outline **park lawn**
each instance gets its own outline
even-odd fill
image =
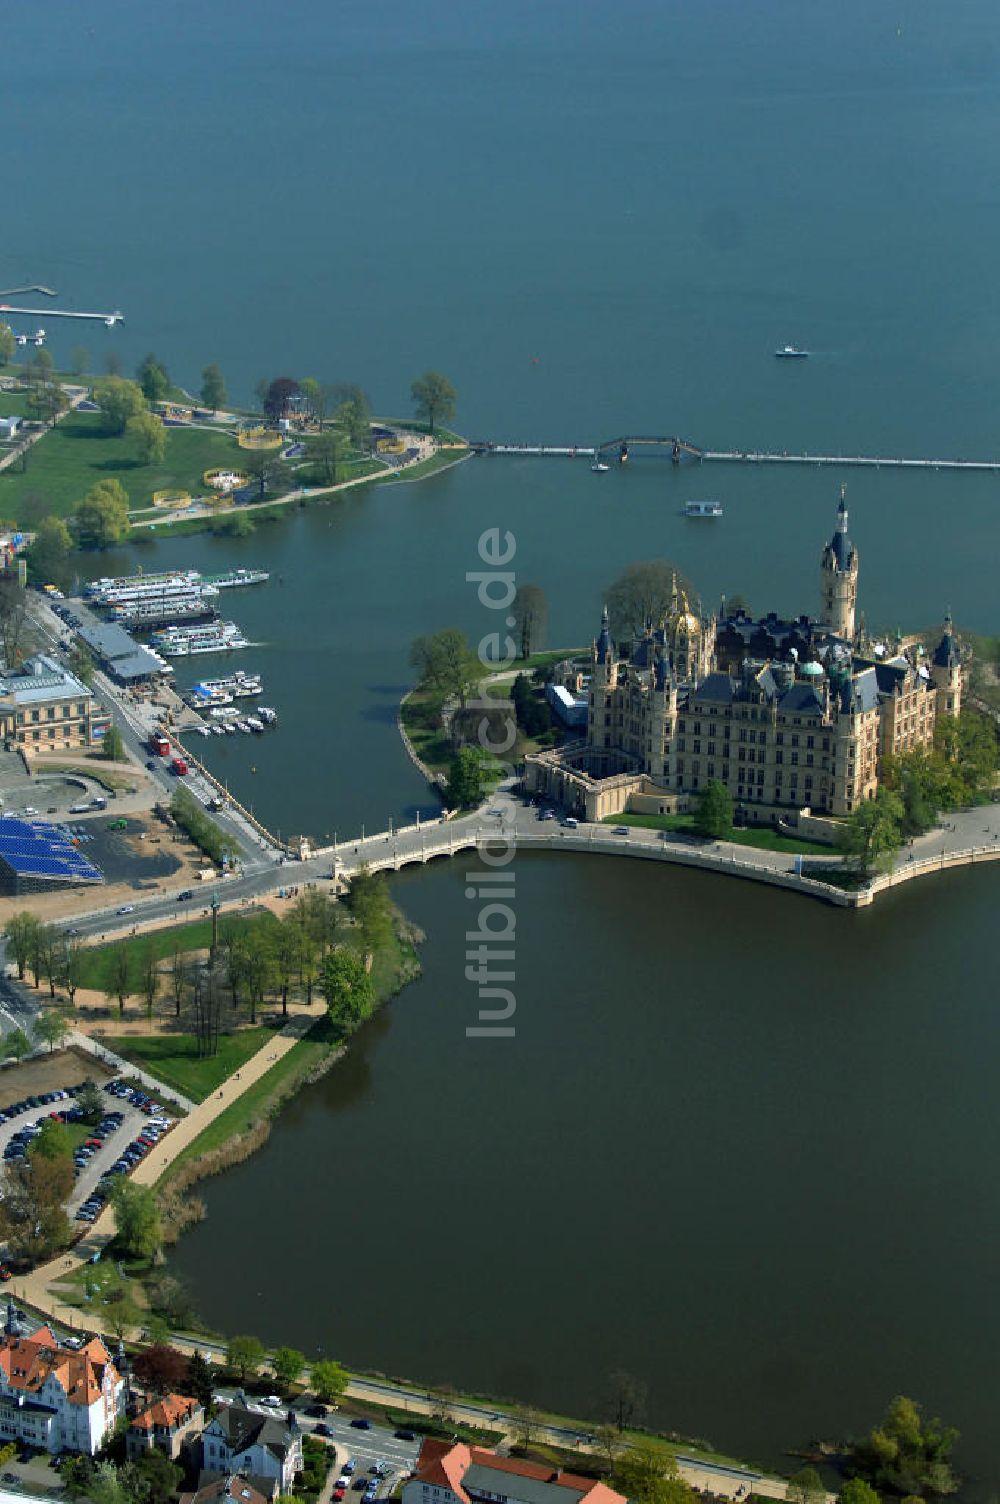
[[[10,391],[4,388],[0,393],[0,416],[17,415],[30,420],[30,412],[27,404],[29,393],[25,391]]]
[[[202,1102],[271,1039],[275,1031],[264,1026],[240,1029],[237,1033],[220,1036],[217,1055],[201,1058],[197,1053],[197,1041],[194,1035],[188,1034],[143,1037],[137,1036],[109,1037],[106,1042],[110,1048],[193,1101]]]
[[[785,836],[775,830],[764,827],[734,828],[723,839],[732,844],[793,854],[824,855],[836,859],[835,849],[827,845]],[[602,823],[681,832],[696,835],[694,816],[688,815],[650,815],[627,813],[605,817]]]
[[[218,466],[240,469],[246,457],[230,433],[198,428],[168,428],[167,451],[163,462],[146,467],[137,460],[135,442],[127,435],[108,435],[104,430],[104,418],[98,413],[71,413],[29,450],[27,471],[14,473],[14,467],[0,473],[0,513],[29,526],[50,512],[62,516],[70,515],[87,491],[100,480],[117,479],[125,486],[132,508],[150,507],[153,492],[162,489],[181,489],[196,495],[204,492],[203,471]]]
[[[81,957],[79,987],[103,992],[110,984],[113,953],[118,945],[124,943],[129,953],[130,973],[137,991],[140,965],[145,953],[150,947],[158,960],[172,956],[175,946],[184,952],[207,950],[211,941],[211,919],[206,917],[191,922],[158,930],[102,945],[85,948]],[[260,910],[248,915],[223,915],[219,921],[220,937],[233,925],[271,928],[280,922],[269,910]]]

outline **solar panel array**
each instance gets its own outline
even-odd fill
[[[4,815],[0,820],[0,868],[15,876],[56,879],[74,882],[103,882],[103,875],[99,869],[86,859],[65,833],[43,822],[26,821]]]

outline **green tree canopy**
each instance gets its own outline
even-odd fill
[[[42,381],[35,386],[27,402],[28,410],[35,419],[51,425],[61,413],[65,412],[69,406],[69,399],[60,384],[55,381]]]
[[[151,404],[165,400],[170,387],[170,379],[165,366],[151,353],[146,356],[137,369],[136,376],[137,382],[146,401]]]
[[[146,412],[135,415],[127,421],[127,432],[136,440],[142,464],[149,465],[162,462],[166,453],[168,436],[168,432],[161,419],[153,413]]]
[[[241,1384],[245,1383],[247,1376],[260,1368],[265,1358],[265,1349],[260,1340],[252,1335],[239,1335],[230,1339],[227,1345],[226,1363],[229,1369],[236,1373]]]
[[[105,1099],[99,1089],[93,1081],[88,1079],[81,1086],[77,1093],[76,1104],[82,1112],[84,1122],[93,1125],[99,1122],[104,1114]]]
[[[343,445],[341,435],[332,430],[325,430],[313,437],[309,445],[308,455],[315,464],[323,484],[330,486],[337,484],[339,466]]]
[[[32,581],[38,584],[51,583],[63,589],[68,584],[71,573],[68,562],[74,541],[63,519],[49,515],[40,522],[27,552],[27,564]]]
[[[675,602],[680,604],[682,595],[691,601],[693,592],[689,581],[669,560],[641,560],[628,565],[606,590],[605,597],[613,633],[617,636],[637,636],[643,634],[649,625],[656,627],[670,614]]]
[[[154,1447],[126,1465],[124,1469],[126,1485],[135,1504],[170,1504],[176,1497],[183,1474],[183,1469],[172,1461],[161,1451]]]
[[[35,1031],[38,1038],[42,1043],[48,1044],[50,1053],[58,1046],[62,1045],[72,1029],[72,1022],[65,1009],[49,1007],[39,1014],[35,1024]]]
[[[47,1117],[42,1123],[41,1130],[31,1144],[29,1153],[32,1158],[38,1156],[52,1160],[64,1159],[68,1161],[72,1160],[75,1141],[67,1125]]]
[[[715,778],[708,782],[700,794],[695,814],[695,829],[704,836],[722,840],[731,833],[733,822],[733,800],[726,786]]]
[[[32,1043],[23,1029],[15,1028],[4,1036],[0,1053],[5,1058],[13,1058],[19,1061],[31,1053],[33,1048]]]
[[[40,1261],[46,1259],[68,1243],[72,1231],[64,1210],[64,1202],[72,1191],[74,1180],[72,1161],[62,1158],[50,1159],[43,1156],[33,1156],[23,1161],[10,1163],[0,1181],[4,1193],[0,1203],[0,1236],[13,1257]]]
[[[341,426],[350,445],[356,449],[365,450],[369,448],[371,441],[371,413],[369,401],[365,393],[359,389],[355,389],[339,406],[336,413],[336,419]]]
[[[212,363],[205,367],[202,373],[202,382],[200,394],[202,405],[214,413],[224,406],[227,400],[227,393],[223,374],[218,364]]]
[[[431,431],[435,431],[438,421],[448,422],[454,415],[457,401],[457,393],[449,380],[439,372],[430,370],[412,382],[411,393],[418,417],[427,422]]]
[[[543,588],[531,582],[518,586],[510,612],[515,617],[515,629],[518,633],[520,658],[526,658],[544,648],[549,612],[547,597]]]
[[[876,1426],[855,1450],[854,1461],[860,1473],[878,1488],[900,1495],[921,1498],[931,1495],[947,1495],[957,1491],[959,1480],[949,1461],[959,1434],[955,1429],[943,1426],[940,1420],[926,1418],[920,1405],[909,1397],[896,1396],[891,1402],[880,1425]]]
[[[853,1477],[846,1481],[840,1491],[840,1498],[841,1504],[880,1504],[880,1497],[870,1484],[860,1477]]]
[[[39,922],[36,917],[26,910],[14,914],[4,927],[4,937],[9,947],[17,968],[19,980],[24,980],[25,970],[31,955]]]
[[[462,706],[483,674],[483,666],[459,628],[444,628],[435,634],[419,636],[411,643],[410,664],[417,671],[419,687],[428,690],[443,700],[457,698]]]
[[[903,802],[899,795],[883,784],[872,799],[863,800],[847,819],[844,827],[843,848],[860,874],[866,875],[890,867],[895,854],[902,844],[902,827],[905,813]]]
[[[75,515],[75,522],[78,538],[82,544],[99,548],[106,548],[120,542],[129,531],[129,497],[122,484],[115,478],[96,483],[78,505]]]
[[[615,1463],[613,1477],[615,1487],[638,1504],[693,1504],[694,1492],[680,1477],[677,1464],[672,1455],[650,1444],[645,1443],[629,1448],[620,1455]]]
[[[306,1366],[306,1361],[304,1355],[296,1349],[286,1346],[281,1346],[273,1353],[273,1369],[275,1377],[279,1384],[286,1387],[295,1383],[300,1377]]]
[[[0,323],[0,366],[4,366],[12,360],[16,352],[16,339],[9,325],[5,323]]]
[[[363,866],[351,879],[345,902],[362,932],[367,948],[373,951],[388,941],[392,932],[392,902],[385,874],[372,872]]]
[[[112,724],[107,729],[102,741],[102,754],[105,759],[116,762],[123,760],[125,753],[124,743],[121,733],[117,727]]]
[[[113,1184],[111,1201],[115,1214],[118,1244],[129,1254],[138,1258],[151,1258],[158,1252],[163,1242],[158,1199],[153,1188],[119,1177]]]
[[[447,791],[448,804],[454,809],[470,808],[482,802],[496,782],[498,770],[497,761],[481,748],[466,745],[456,752],[450,764]]]
[[[823,1504],[826,1494],[826,1489],[816,1469],[810,1465],[800,1469],[789,1479],[786,1490],[786,1498],[793,1504]]]
[[[321,1402],[328,1404],[335,1402],[345,1391],[349,1378],[347,1370],[333,1360],[323,1360],[312,1364],[311,1375],[312,1388]]]
[[[109,376],[94,383],[94,399],[105,419],[107,430],[115,435],[124,433],[129,419],[146,411],[146,404],[142,389],[138,384],[118,376]]]
[[[371,1013],[374,1003],[373,985],[361,959],[351,950],[340,948],[330,952],[325,958],[320,969],[319,989],[326,1000],[331,1020],[341,1028],[353,1028]]]

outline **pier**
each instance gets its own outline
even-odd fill
[[[616,459],[621,464],[627,463],[634,449],[669,459],[675,466],[683,461],[778,465],[961,471],[1000,473],[1000,460],[937,457],[929,458],[876,455],[799,453],[753,450],[708,450],[675,436],[625,435],[593,446],[575,445],[505,444],[483,441],[472,441],[469,447],[475,455],[515,455],[541,457],[581,457],[601,461]]]

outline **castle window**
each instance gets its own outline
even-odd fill
[[[694,743],[693,750],[695,754],[699,754],[701,750],[700,741],[696,740]]]
[[[782,732],[778,732],[776,735],[776,744],[779,746],[783,745],[784,741],[784,736]]]
[[[799,736],[796,734],[792,734],[791,739],[791,745],[796,748],[799,744]]]
[[[798,752],[793,751],[791,754],[791,762],[793,766],[797,766],[799,761],[799,756]]]
[[[808,735],[806,740],[806,744],[807,748],[813,748],[814,744],[814,738],[812,735]]]
[[[783,763],[783,751],[779,750],[775,754],[775,761],[778,765]]]
[[[716,749],[716,745],[714,741],[710,741],[708,744],[708,754],[714,757]]]
[[[710,762],[707,767],[707,774],[710,779],[715,777],[715,768],[714,764]]]
[[[814,757],[811,753],[807,755],[806,763],[807,761],[807,766],[812,767],[814,764]]]

